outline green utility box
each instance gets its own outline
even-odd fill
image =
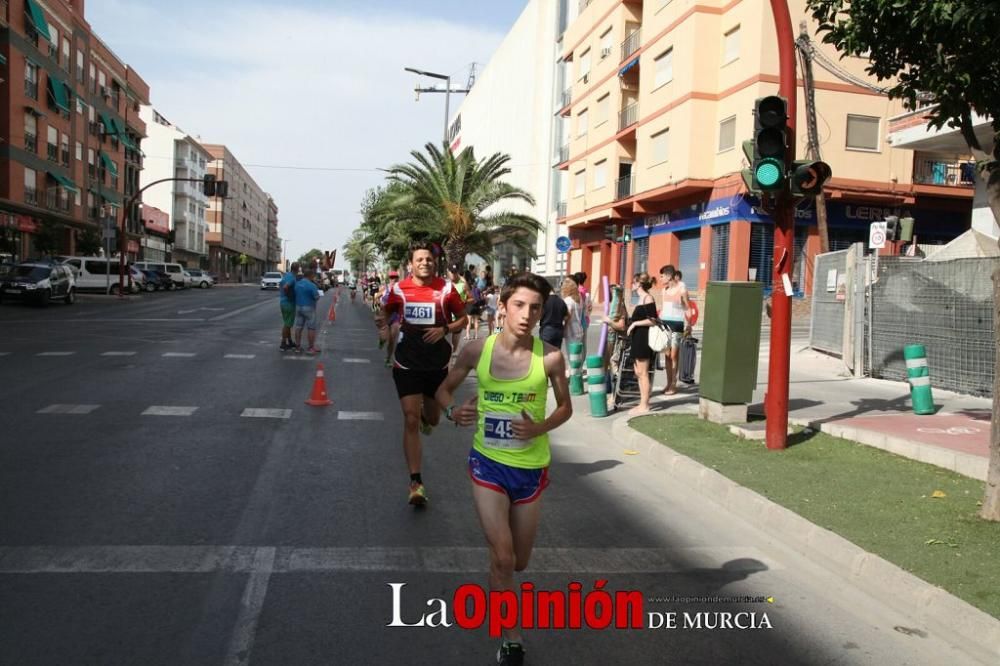
[[[700,397],[722,404],[738,404],[751,402],[757,379],[763,297],[763,285],[758,282],[709,282],[705,296],[703,341],[699,381]]]

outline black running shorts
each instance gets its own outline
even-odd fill
[[[393,377],[399,398],[411,395],[422,395],[432,398],[448,373],[448,369],[432,370],[409,370],[393,367]]]

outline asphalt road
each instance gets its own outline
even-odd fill
[[[426,441],[424,477],[432,504],[424,511],[406,505],[407,475],[401,453],[398,403],[365,307],[341,298],[335,323],[324,322],[319,359],[279,353],[277,296],[246,287],[147,295],[123,302],[97,296],[44,309],[4,304],[0,313],[0,664],[488,664],[497,645],[484,628],[393,627],[393,582],[400,586],[399,620],[412,625],[466,583],[485,585],[487,562],[464,467],[471,433],[444,425]],[[581,399],[573,420],[552,436],[554,458],[534,560],[521,579],[542,590],[567,592],[572,581],[582,582],[584,596],[602,579],[608,591],[640,590],[646,613],[677,613],[677,628],[529,630],[528,664],[967,664],[969,658],[799,555],[674,483],[611,440],[609,423],[591,420]],[[306,407],[318,360],[324,363],[332,407]],[[710,629],[721,613],[741,613],[742,623],[771,628]],[[733,596],[773,597],[773,602],[745,602]],[[727,597],[709,602],[666,597]]]

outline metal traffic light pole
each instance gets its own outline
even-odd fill
[[[777,193],[773,215],[775,228],[774,235],[774,255],[772,263],[772,312],[768,384],[765,400],[766,428],[766,445],[768,449],[786,449],[787,442],[791,328],[791,294],[789,274],[794,264],[794,203],[788,190]],[[775,25],[779,57],[779,95],[787,100],[788,125],[786,164],[793,164],[795,157],[795,132],[797,105],[797,90],[794,36],[787,0],[770,0]]]

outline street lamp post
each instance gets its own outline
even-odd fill
[[[289,269],[289,264],[287,256],[287,245],[291,239],[286,238],[281,242],[283,243],[282,250],[282,257],[284,261],[284,270],[287,272]]]
[[[451,80],[450,76],[407,67],[403,70],[419,75],[426,76],[446,81],[445,96],[445,101],[444,137],[443,138],[445,145],[449,145],[449,124],[450,106]],[[442,92],[436,88],[428,89],[423,89],[417,88],[417,92]],[[468,93],[470,90],[457,90],[454,92]]]

